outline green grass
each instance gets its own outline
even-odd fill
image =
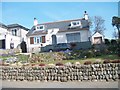
[[[20,62],[21,61],[28,61],[28,58],[30,58],[26,55],[19,55],[17,56]]]
[[[104,60],[106,59],[113,60],[117,60],[115,59],[120,60],[120,56],[119,58],[118,55],[114,55],[110,54],[112,55],[104,55],[97,57],[96,58]]]
[[[11,56],[0,56],[0,59],[4,60],[8,60],[6,59],[13,57]]]

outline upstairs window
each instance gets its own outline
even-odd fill
[[[17,29],[13,29],[15,30],[12,30],[12,34],[13,36],[17,36]]]
[[[37,30],[44,30],[44,25],[39,25],[41,26],[37,26],[36,29]]]
[[[81,26],[81,22],[79,21],[72,21],[70,27],[72,27]]]

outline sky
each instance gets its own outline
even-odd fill
[[[0,23],[1,22],[7,25],[17,23],[24,26],[28,28],[31,28],[33,25],[34,16],[36,19],[37,17],[38,23],[51,22],[57,21],[64,20],[83,18],[84,11],[88,11],[87,12],[89,16],[89,17],[100,16],[105,20],[105,23],[106,31],[104,31],[104,34],[106,38],[113,38],[113,34],[114,30],[113,26],[111,25],[112,21],[112,17],[114,16],[118,16],[118,3],[116,2],[2,2],[2,13],[0,17]]]

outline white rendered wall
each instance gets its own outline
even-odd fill
[[[80,30],[80,31],[66,32],[56,33],[57,40],[57,44],[60,43],[67,43],[67,39],[66,34],[72,33],[76,33],[80,32],[80,41],[83,42],[89,41],[89,39],[90,35],[89,30]],[[47,34],[45,35],[37,35],[31,36],[31,37],[40,36],[46,36],[46,43],[33,44],[30,44],[30,38],[29,36],[27,39],[27,46],[28,48],[27,47],[28,52],[33,52],[31,51],[34,47],[34,49],[39,51],[41,46],[41,44],[43,44],[43,46],[49,45],[52,44],[52,37],[49,36],[52,36]],[[47,42],[47,40],[48,40],[48,41]],[[36,48],[38,49],[35,49]]]
[[[20,38],[16,36],[13,36],[9,34],[10,35],[6,35],[6,39],[5,43],[6,45],[6,49],[10,49],[10,43],[13,42],[14,44],[14,48],[18,48],[17,47],[20,43]],[[12,38],[12,42],[11,40]]]
[[[8,32],[7,29],[3,28],[0,27],[0,40],[5,39],[5,36],[7,33]]]
[[[73,33],[80,33],[80,42],[85,42],[89,40],[88,38],[90,37],[89,31],[87,30],[81,30],[79,31],[69,32],[65,32],[59,33],[55,36],[57,36],[57,43],[67,43],[67,39],[66,34]]]
[[[97,32],[98,33],[96,33],[91,37],[92,43],[93,45],[94,43],[94,37],[102,37],[102,42],[104,42],[104,38],[103,35]]]
[[[30,37],[36,37],[47,36],[44,34],[42,35],[36,35],[28,37],[27,38],[26,45],[27,43],[27,52],[39,52],[40,50],[41,44],[43,45],[41,46],[45,46],[48,45],[46,41],[46,43],[41,43],[37,44],[38,43],[34,44],[30,44]],[[35,50],[32,50],[33,49]]]
[[[24,38],[24,40],[26,43],[27,45],[27,39],[26,34],[29,32],[23,29],[21,29],[21,39]]]

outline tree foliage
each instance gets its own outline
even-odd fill
[[[109,39],[105,39],[105,43],[106,45],[110,45],[110,43]]]
[[[118,36],[120,40],[120,18],[119,17],[113,16],[112,19],[112,25],[116,27],[118,31]]]

